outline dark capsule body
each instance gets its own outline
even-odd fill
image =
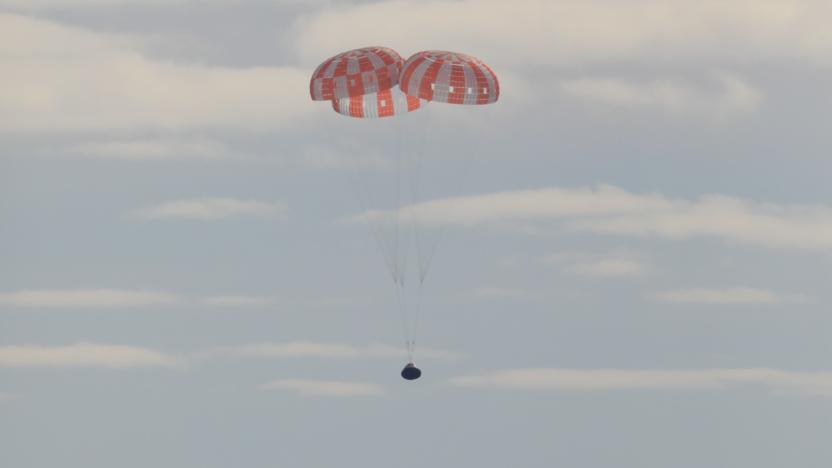
[[[401,372],[402,377],[407,380],[414,380],[418,379],[421,375],[421,370],[412,363],[408,363]]]

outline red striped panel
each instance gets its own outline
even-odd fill
[[[499,97],[499,83],[496,74],[483,62],[478,58],[459,53],[443,51],[422,51],[411,56],[402,66],[399,85],[403,92],[426,100],[468,105],[489,104],[497,101]],[[449,73],[445,73],[445,66],[450,68]],[[425,67],[424,63],[429,61],[430,65]]]
[[[417,110],[428,102],[415,97],[407,95],[397,88],[391,88],[377,93],[370,93],[360,96],[353,96],[332,100],[333,109],[343,115],[359,118],[382,118],[396,116]]]
[[[403,60],[395,50],[384,47],[366,47],[343,52],[328,59],[319,65],[313,73],[310,82],[310,95],[313,100],[328,100],[372,93],[391,88],[397,84]],[[335,87],[335,79],[345,80],[346,87]]]

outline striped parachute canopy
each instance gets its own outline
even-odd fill
[[[389,48],[376,46],[350,50],[336,55],[326,60],[317,67],[310,80],[310,93],[312,100],[320,101],[359,96],[389,89],[397,84],[403,60],[397,52]]]
[[[405,95],[397,86],[383,91],[356,96],[332,100],[333,109],[343,115],[360,118],[378,118],[389,117],[411,112],[420,108],[428,102],[417,97]]]
[[[467,105],[488,104],[496,102],[499,96],[499,84],[496,74],[483,62],[477,58],[460,53],[443,51],[422,51],[414,54],[403,64],[399,80],[399,86],[404,93],[430,101]]]

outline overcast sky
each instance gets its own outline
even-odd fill
[[[827,468],[832,464],[832,291],[832,27],[832,3],[826,0],[701,1],[665,0],[374,1],[298,0],[0,0],[0,466],[12,468],[418,467]],[[465,52],[485,60],[501,79],[499,102],[476,108],[435,103],[393,122],[361,122],[337,115],[328,104],[309,100],[308,79],[317,64],[342,50],[372,45],[390,46],[406,57],[425,48]],[[416,358],[423,379],[407,383],[397,375],[406,361],[396,295],[371,226],[379,211],[396,205],[384,191],[394,179],[397,153],[422,157],[419,198],[400,212],[440,240],[425,287]]]

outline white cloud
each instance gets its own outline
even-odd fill
[[[761,385],[779,394],[792,394],[832,396],[832,372],[795,372],[764,368],[713,369],[695,370],[622,370],[606,369],[588,370],[545,368],[531,368],[500,371],[482,374],[457,377],[450,380],[453,385],[467,387],[546,391],[599,391],[622,390],[711,390],[740,385]]]
[[[553,187],[534,190],[511,191],[434,200],[402,208],[400,219],[418,219],[419,223],[430,224],[471,226],[485,224],[516,228],[527,223],[539,223],[530,230],[553,229],[552,222],[563,228],[576,232],[647,237],[652,236],[675,239],[698,237],[711,237],[762,247],[813,250],[832,250],[832,207],[821,205],[781,205],[757,202],[721,195],[705,195],[693,200],[675,199],[659,194],[635,194],[607,184],[592,188],[565,189]],[[352,221],[367,222],[391,214],[378,211],[368,211],[353,217]]]
[[[107,289],[77,289],[73,290],[23,290],[14,292],[0,293],[0,305],[5,305],[27,307],[127,307],[172,304],[181,302],[182,298],[174,294],[154,291]]]
[[[613,107],[628,108],[658,109],[675,114],[693,112],[721,119],[728,119],[757,110],[762,100],[761,92],[741,78],[733,74],[719,73],[714,76],[715,86],[709,87],[668,80],[642,83],[632,82],[620,79],[606,79],[588,78],[566,81],[560,84],[561,91],[570,96],[581,100]]]
[[[0,346],[0,367],[92,367],[115,368],[153,367],[167,367],[181,365],[180,361],[172,357],[151,349],[127,346],[107,345],[88,343],[78,343],[73,345],[48,347],[42,346]]]
[[[198,198],[172,201],[134,211],[133,214],[138,218],[144,220],[177,219],[217,220],[234,216],[284,216],[288,209],[285,203],[266,202],[251,200],[241,200],[230,198]]]
[[[832,4],[825,0],[766,0],[750,2],[740,0],[693,2],[682,0],[631,0],[626,2],[603,0],[522,0],[516,3],[497,0],[429,1],[394,0],[319,11],[318,15],[302,17],[295,26],[299,55],[311,62],[344,49],[378,43],[392,46],[406,55],[422,49],[445,48],[479,55],[493,66],[498,74],[505,65],[566,65],[618,60],[650,62],[688,63],[693,60],[745,62],[776,59],[805,60],[823,64],[832,64],[828,51],[832,48],[832,32],[828,27],[828,18],[832,17]],[[429,25],[430,33],[426,42],[425,25]]]
[[[639,277],[645,275],[651,268],[645,261],[631,253],[621,251],[604,254],[577,252],[562,252],[544,257],[541,262],[558,266],[565,272],[572,275],[595,278],[610,278]]]
[[[276,130],[301,120],[315,111],[307,96],[308,71],[285,67],[262,67],[241,69],[157,61],[144,56],[132,46],[141,40],[106,35],[27,16],[0,13],[0,28],[5,36],[0,46],[0,132],[24,133],[153,129],[173,130],[200,127],[230,127],[247,130]]]
[[[810,302],[809,298],[803,295],[779,293],[769,290],[746,287],[738,287],[736,288],[710,289],[700,288],[666,291],[650,293],[648,297],[654,301],[673,303],[742,305],[740,304],[755,305],[786,303],[801,303]]]
[[[403,348],[380,344],[376,344],[362,347],[342,344],[296,341],[283,343],[265,343],[235,346],[216,349],[205,354],[205,356],[227,356],[241,358],[275,358],[279,359],[292,358],[349,359],[383,358],[407,359],[407,353]],[[418,348],[418,354],[419,358],[451,361],[463,358],[460,354],[445,350],[428,348]]]
[[[383,387],[376,384],[346,381],[313,380],[297,379],[283,379],[269,382],[259,387],[263,390],[276,390],[291,391],[303,396],[355,397],[382,396],[386,393]]]

